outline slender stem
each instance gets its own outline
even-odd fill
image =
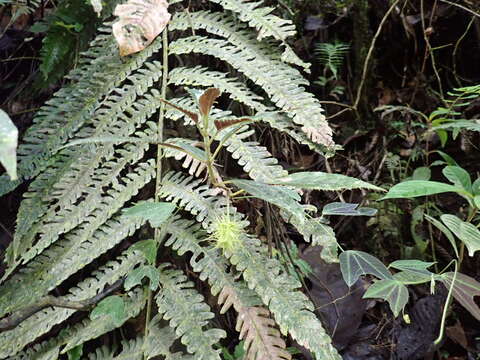
[[[449,306],[452,299],[452,296],[454,284],[456,280],[458,270],[458,266],[456,261],[454,262],[455,266],[455,270],[451,285],[450,284],[449,290],[446,301],[443,311],[442,316],[440,328],[440,332],[437,338],[434,342],[435,345],[438,345],[441,341],[443,337],[444,333],[445,323],[448,311]]]
[[[162,102],[160,106],[160,111],[157,129],[157,140],[159,144],[157,148],[156,176],[155,193],[154,199],[157,203],[160,199],[160,192],[162,180],[162,164],[163,150],[161,144],[163,141],[163,132],[166,104]],[[165,28],[162,35],[163,59],[161,97],[165,100],[167,91],[169,66],[168,61],[168,28]],[[149,331],[149,325],[151,317],[152,307],[152,292],[148,286],[146,292],[147,300],[144,339],[147,339]],[[162,234],[160,228],[155,228],[154,237],[155,243],[158,249]],[[148,356],[144,352],[144,360]]]
[[[364,63],[364,67],[363,67],[361,80],[358,88],[355,101],[352,107],[353,109],[357,110],[360,101],[361,95],[366,78],[367,73],[370,60],[372,56],[374,48],[375,48],[375,44],[388,17],[392,11],[393,11],[400,0],[396,0],[390,7],[385,14],[381,21],[373,38]]]

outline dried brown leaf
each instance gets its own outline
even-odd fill
[[[181,112],[190,118],[196,123],[198,122],[198,114],[197,114],[179,106],[166,100],[162,99],[159,100],[166,104]]]
[[[142,50],[146,47],[163,31],[170,20],[171,16],[167,11],[168,5],[167,0],[130,0],[125,4],[119,5],[115,8],[114,15],[119,16],[119,21],[113,24],[113,33],[119,45],[120,55],[124,56],[138,52]]]

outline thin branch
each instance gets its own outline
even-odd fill
[[[88,299],[80,301],[73,301],[69,300],[65,297],[56,297],[49,295],[42,298],[37,302],[34,305],[28,306],[17,311],[4,319],[0,320],[0,332],[2,332],[13,329],[22,322],[43,309],[49,307],[55,307],[71,309],[82,311],[89,311],[99,302],[122,287],[124,280],[123,278],[114,283],[104,291]]]
[[[450,1],[446,0],[440,0],[440,1],[448,4],[459,8],[465,11],[470,13],[475,16],[480,18],[480,14],[460,4],[454,3]]]
[[[396,0],[390,7],[383,17],[373,38],[365,60],[363,69],[362,74],[361,81],[357,90],[356,98],[354,103],[352,107],[356,111],[360,100],[362,91],[366,78],[369,63],[372,56],[375,45],[376,42],[387,19],[396,6],[400,0]]]

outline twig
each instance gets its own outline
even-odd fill
[[[366,79],[366,75],[368,68],[369,63],[372,56],[375,45],[376,42],[387,19],[390,14],[394,9],[400,0],[396,0],[390,7],[382,19],[373,38],[365,60],[360,83],[357,92],[355,101],[352,107],[355,110],[357,110],[360,100],[363,87]]]
[[[440,0],[440,1],[448,4],[459,8],[467,12],[468,12],[477,17],[480,17],[480,14],[460,4],[454,3],[450,1],[446,0]]]
[[[49,307],[57,307],[85,311],[89,311],[99,302],[123,286],[124,279],[122,278],[114,283],[104,291],[88,299],[80,301],[73,301],[69,300],[65,297],[56,297],[48,295],[42,298],[35,304],[24,308],[17,311],[4,319],[0,320],[0,332],[2,332],[13,329],[22,322],[43,309]]]

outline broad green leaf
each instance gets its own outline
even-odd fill
[[[468,172],[462,168],[458,166],[446,166],[442,171],[443,175],[451,182],[458,187],[462,187],[466,191],[470,193],[472,192],[472,184],[470,176]]]
[[[377,258],[365,252],[352,250],[348,250],[340,253],[339,259],[342,275],[346,283],[350,287],[358,280],[361,275],[367,275],[365,274],[373,275],[380,279],[393,279],[392,275],[386,266]]]
[[[17,174],[16,153],[18,138],[18,131],[13,123],[7,113],[0,109],[0,162],[4,167],[11,180],[17,180]]]
[[[442,151],[438,150],[436,151],[435,152],[439,154],[447,164],[447,165],[452,166],[459,166],[457,162],[449,155]]]
[[[153,266],[149,265],[143,265],[131,271],[128,275],[125,281],[124,286],[125,290],[129,290],[138,285],[140,285],[144,277],[149,278],[150,282],[149,288],[154,291],[158,288],[159,284],[160,278],[159,270]]]
[[[398,260],[390,263],[389,268],[394,268],[401,271],[405,273],[412,274],[412,276],[417,276],[418,279],[423,280],[429,281],[433,273],[426,269],[436,263],[432,262],[425,262],[418,260],[411,260]]]
[[[355,178],[339,174],[333,174],[322,172],[297,172],[282,178],[275,180],[274,184],[280,184],[308,190],[316,190],[333,191],[354,189],[358,189],[362,188],[380,191],[385,191],[381,188]]]
[[[474,195],[480,195],[480,178],[479,178],[477,179],[476,179],[472,185],[472,191]]]
[[[377,209],[365,207],[358,208],[359,204],[349,203],[335,202],[325,205],[322,211],[322,215],[326,216],[329,215],[357,216],[373,216],[377,213]]]
[[[391,267],[400,270],[425,270],[429,273],[430,273],[427,269],[432,266],[436,262],[425,262],[418,260],[412,259],[409,259],[405,260],[397,260],[391,263],[390,263],[389,267]]]
[[[452,293],[455,299],[471,313],[476,319],[480,321],[480,308],[476,303],[474,298],[477,296],[480,296],[480,283],[474,279],[466,275],[461,273],[457,273],[455,277],[455,272],[448,272],[441,275],[440,279],[449,290],[452,283],[455,278]]]
[[[475,205],[479,210],[480,208],[480,195],[476,195],[473,200]]]
[[[138,250],[143,253],[143,254],[150,265],[154,265],[155,263],[156,258],[157,254],[157,247],[154,239],[148,239],[148,240],[144,240],[136,243],[130,248],[133,250]]]
[[[459,255],[457,246],[456,241],[451,231],[444,225],[439,221],[432,217],[428,215],[424,215],[425,219],[426,219],[436,227],[446,236],[453,248],[458,259]]]
[[[108,316],[112,319],[115,324],[122,325],[125,315],[125,306],[123,298],[116,295],[106,297],[106,298],[99,302],[95,308],[91,311],[90,318],[93,320],[104,316]]]
[[[411,178],[413,180],[426,180],[426,181],[430,180],[431,176],[431,171],[429,167],[420,167],[416,169],[415,169],[413,174]]]
[[[126,216],[139,217],[149,221],[152,227],[160,227],[172,214],[175,209],[176,208],[174,204],[166,202],[140,202],[134,206],[123,211]]]
[[[381,200],[399,198],[412,198],[416,197],[425,196],[449,192],[464,193],[463,189],[452,185],[439,182],[432,181],[416,180],[410,180],[394,185],[383,198],[379,199]]]
[[[387,301],[395,317],[397,317],[402,309],[404,308],[408,301],[409,295],[408,290],[406,286],[400,282],[394,279],[386,279],[377,281],[369,287],[363,297],[364,298],[379,298],[383,299]]]
[[[446,214],[441,216],[441,220],[449,229],[453,233],[465,244],[468,250],[469,256],[473,256],[476,251],[480,250],[480,231],[472,224],[464,221],[453,215]]]
[[[405,285],[411,285],[429,282],[432,280],[432,275],[430,275],[419,273],[408,271],[401,271],[396,273],[392,276],[397,280]]]
[[[295,216],[299,219],[305,218],[305,207],[300,204],[300,196],[296,191],[283,186],[273,185],[263,183],[250,180],[235,179],[230,181],[238,187],[255,197],[266,201],[277,206],[287,212]]]

